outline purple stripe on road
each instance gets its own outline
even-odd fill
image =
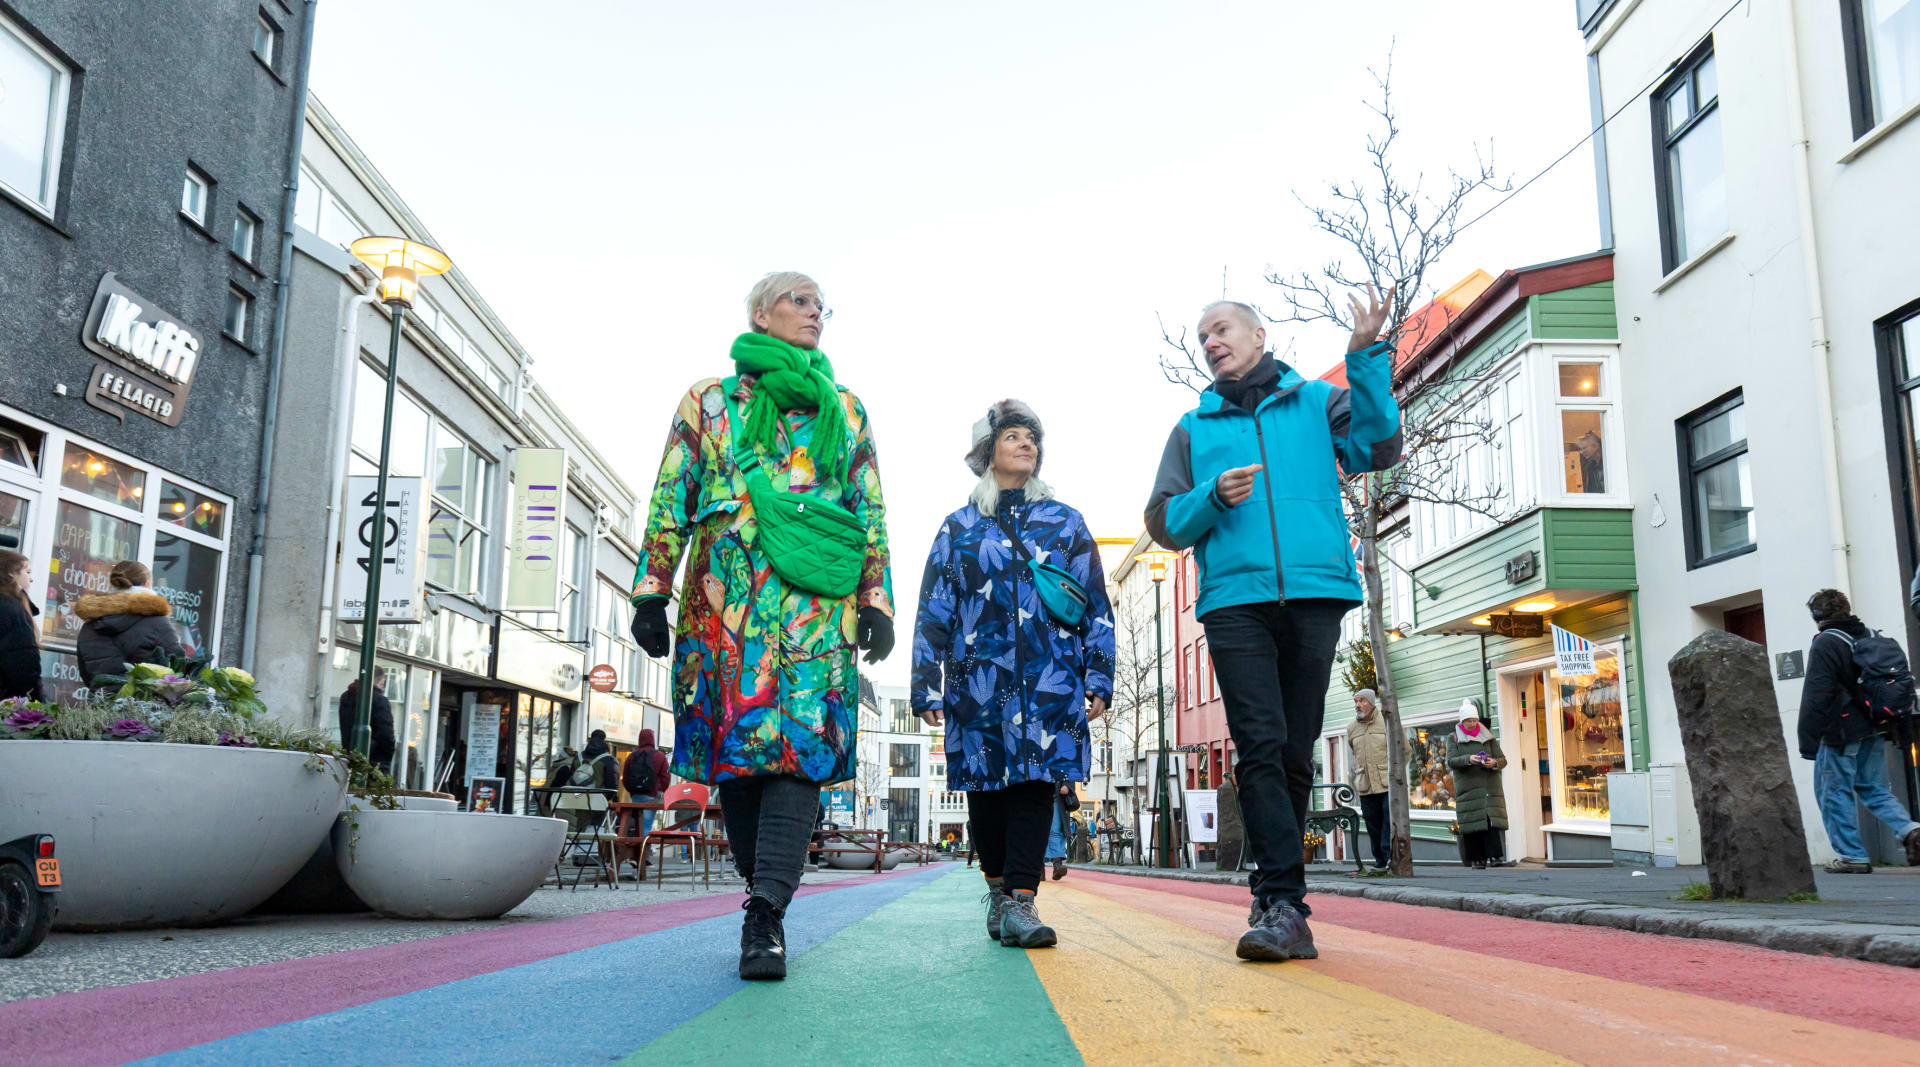
[[[725,895],[651,904],[218,971],[0,1004],[0,1044],[10,1062],[57,1067],[122,1063],[480,975],[733,912],[739,908],[739,897]],[[849,878],[827,885],[800,887],[801,896],[897,878],[904,870]]]

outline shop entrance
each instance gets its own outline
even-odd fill
[[[1501,675],[1500,738],[1509,763],[1503,777],[1510,825],[1507,844],[1509,856],[1544,862],[1548,852],[1544,827],[1552,822],[1552,766],[1548,731],[1542,728],[1542,717],[1546,702],[1546,672],[1537,669]]]

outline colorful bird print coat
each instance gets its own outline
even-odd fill
[[[855,648],[857,612],[868,605],[893,614],[883,502],[872,434],[864,408],[849,390],[838,391],[847,414],[848,473],[836,499],[863,521],[869,541],[856,594],[836,600],[787,586],[755,546],[755,516],[734,452],[722,379],[695,384],[677,408],[652,499],[632,599],[667,595],[684,552],[686,559],[672,660],[675,731],[672,774],[707,784],[744,776],[791,775],[823,784],[849,779],[855,771],[858,694]],[[795,412],[782,417],[783,455],[760,457],[769,479],[794,491],[832,492],[815,484],[814,463],[807,453],[814,414]],[[735,405],[743,410],[753,397],[753,377],[747,374],[734,390]]]
[[[1002,494],[996,523],[971,504],[947,517],[933,543],[922,580],[913,649],[912,706],[917,713],[940,708],[946,717],[945,747],[949,790],[995,790],[1024,781],[1086,781],[1089,775],[1088,694],[1111,701],[1115,634],[1102,566],[1082,515],[1053,499],[1029,503],[1021,490]],[[1013,551],[1007,530],[1015,530],[1036,560],[1066,569],[1090,595],[1088,614],[1079,632],[1062,629],[1045,613],[1025,562]]]

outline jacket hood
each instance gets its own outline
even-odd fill
[[[1867,636],[1870,631],[1858,617],[1853,615],[1847,615],[1821,623],[1818,628],[1823,631],[1830,629],[1840,629],[1852,636],[1857,638]]]
[[[171,612],[170,602],[155,592],[130,592],[86,595],[79,598],[75,605],[74,611],[82,620],[93,621],[116,615],[168,617]]]
[[[655,732],[651,729],[642,729],[638,734],[637,750],[648,750],[656,748]]]

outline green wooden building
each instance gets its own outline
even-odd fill
[[[1644,683],[1638,655],[1636,581],[1619,396],[1618,332],[1613,309],[1610,253],[1503,272],[1497,279],[1478,273],[1422,311],[1442,324],[1402,350],[1397,382],[1440,366],[1471,385],[1458,399],[1485,430],[1446,459],[1464,499],[1499,498],[1493,515],[1453,506],[1412,503],[1380,542],[1391,641],[1386,649],[1408,738],[1415,859],[1457,860],[1444,746],[1464,699],[1476,700],[1510,760],[1502,778],[1510,818],[1506,855],[1565,863],[1613,861],[1607,775],[1647,769]],[[1343,661],[1335,664],[1319,758],[1333,780],[1348,779],[1346,733],[1354,708],[1340,668],[1365,631],[1362,611],[1349,615]],[[1594,642],[1594,674],[1562,676],[1554,669],[1553,626]]]

